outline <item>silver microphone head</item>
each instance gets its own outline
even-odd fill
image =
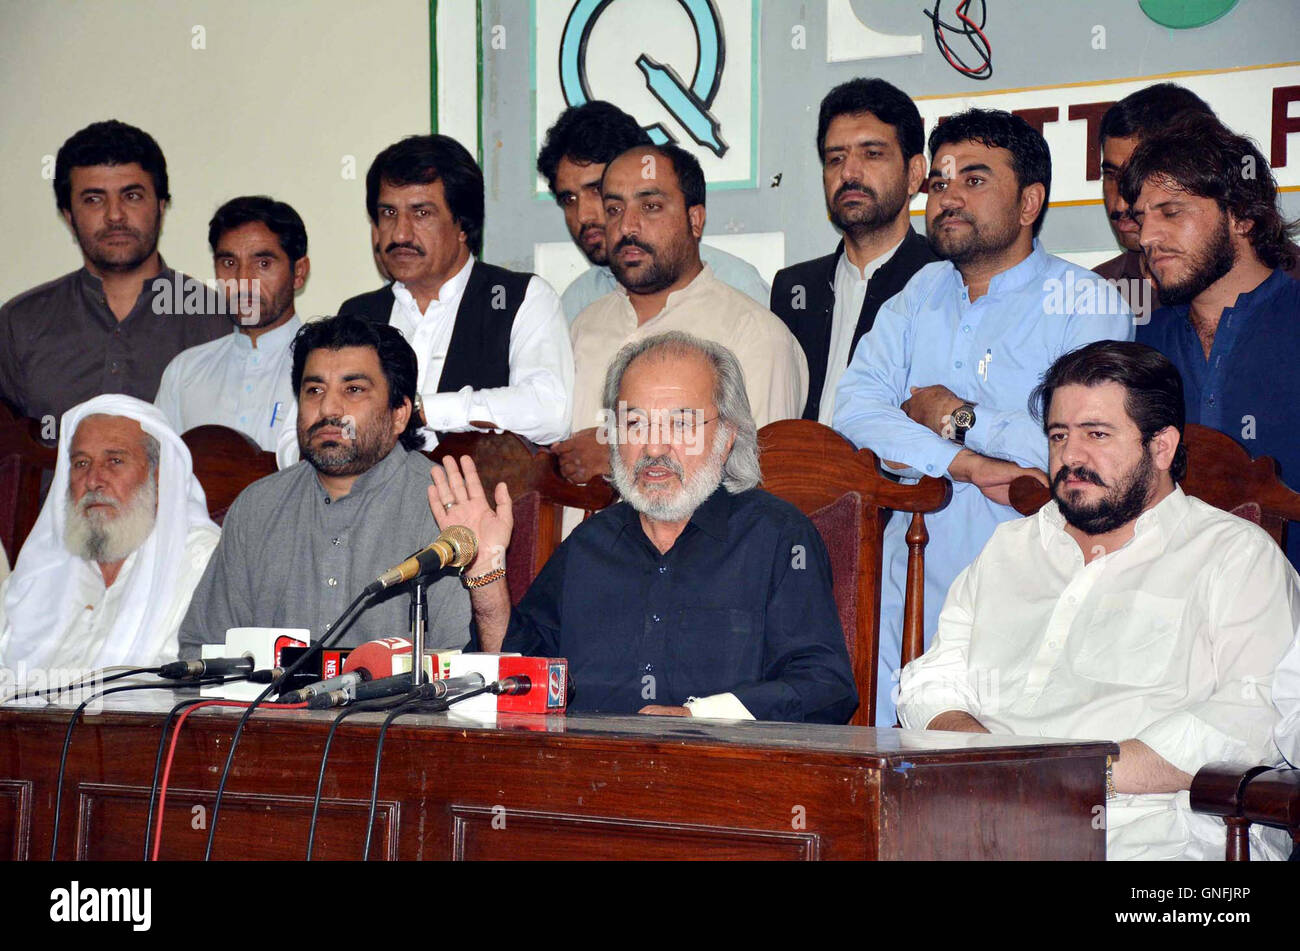
[[[467,566],[475,559],[477,552],[477,540],[473,532],[463,525],[453,525],[445,529],[439,536],[439,540],[447,543],[452,547],[453,557],[446,563],[451,567],[462,568]]]

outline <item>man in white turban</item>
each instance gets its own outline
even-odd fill
[[[0,586],[0,665],[18,671],[89,669],[116,665],[155,666],[177,657],[177,631],[197,583],[218,540],[219,528],[208,518],[205,494],[193,474],[190,452],[156,407],[132,397],[109,393],[72,407],[62,418],[56,468],[47,500],[9,575]]]

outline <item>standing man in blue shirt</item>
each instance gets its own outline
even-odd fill
[[[1141,228],[1139,241],[1164,306],[1138,332],[1138,340],[1162,351],[1179,370],[1184,382],[1187,421],[1207,426],[1238,439],[1253,456],[1268,455],[1277,461],[1283,481],[1300,489],[1300,439],[1296,432],[1295,409],[1300,402],[1300,285],[1284,273],[1295,265],[1295,223],[1286,221],[1277,206],[1277,186],[1269,165],[1254,143],[1207,115],[1185,115],[1162,132],[1144,140],[1129,159],[1119,186]],[[1287,556],[1300,570],[1300,525],[1292,524],[1288,533]]]
[[[872,330],[861,340],[838,388],[833,426],[861,447],[871,448],[900,477],[947,476],[955,482],[951,504],[926,520],[931,535],[925,558],[925,643],[928,648],[949,585],[984,547],[998,523],[1018,517],[1008,503],[1009,483],[1018,476],[1032,475],[1046,484],[1047,449],[1027,402],[1042,373],[1063,353],[1099,339],[1132,340],[1131,312],[1115,290],[1094,274],[1047,253],[1037,238],[1048,203],[1051,173],[1050,152],[1044,138],[1024,120],[1005,112],[974,109],[949,118],[930,134],[931,165],[926,215],[929,242],[941,261],[926,265],[878,313]],[[901,652],[902,613],[907,562],[906,518],[892,518],[885,531],[877,725],[893,725]]]
[[[598,100],[566,109],[549,129],[537,160],[537,167],[564,214],[569,234],[592,266],[576,278],[561,295],[561,304],[570,326],[586,306],[616,290],[619,286],[608,264],[608,253],[605,241],[605,218],[600,186],[605,167],[617,156],[638,145],[651,145],[651,139],[633,117],[610,103]],[[747,261],[702,243],[699,257],[712,268],[717,278],[767,307],[770,289],[755,267]]]

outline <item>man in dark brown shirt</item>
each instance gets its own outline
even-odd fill
[[[43,420],[42,437],[55,440],[57,421],[67,409],[101,393],[121,393],[152,402],[167,363],[182,350],[232,332],[230,319],[221,315],[224,299],[198,281],[166,267],[156,247],[169,195],[165,159],[156,142],[146,132],[114,120],[92,124],[73,135],[58,151],[54,184],[58,206],[82,250],[83,268],[20,294],[0,308],[0,396],[21,414]]]

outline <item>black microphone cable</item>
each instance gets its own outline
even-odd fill
[[[50,860],[56,861],[58,837],[61,819],[61,802],[68,754],[73,730],[86,706],[99,697],[120,692],[149,689],[175,689],[175,684],[171,682],[152,684],[134,684],[108,688],[94,693],[77,707],[68,723],[61,752],[57,777]],[[224,683],[244,678],[233,678],[229,680],[197,681],[198,686],[213,683]]]
[[[196,697],[182,700],[170,710],[161,730],[155,761],[146,822],[143,849],[143,860],[147,862],[150,856],[150,841],[164,750],[171,726],[177,714],[188,707],[204,702],[208,698]]]
[[[28,699],[48,695],[76,691],[96,684],[103,685],[128,677],[149,674],[158,674],[161,668],[137,668],[117,666],[112,666],[102,669],[116,671],[115,673],[96,679],[93,672],[77,681],[68,684],[22,691],[0,699],[0,703],[7,703],[14,700]]]
[[[157,796],[163,757],[169,730],[177,714],[188,707],[206,701],[203,697],[184,699],[176,704],[169,712],[166,720],[163,725],[156,754],[143,843],[143,861],[149,861],[154,811]],[[254,671],[247,676],[248,682],[263,683],[270,682],[280,675],[281,668],[273,668]],[[172,683],[173,687],[183,686],[178,683]]]
[[[405,698],[403,702],[386,717],[380,729],[375,754],[365,842],[362,861],[368,861],[373,832],[375,814],[377,810],[377,796],[381,766],[382,750],[388,729],[395,720],[401,716],[409,714],[447,711],[452,704],[492,691],[496,683],[490,683],[452,696],[445,696],[431,701],[421,697],[418,688]]]
[[[380,775],[382,751],[387,732],[392,723],[400,716],[424,711],[430,706],[430,702],[418,698],[412,699],[408,696],[402,704],[387,715],[379,731],[373,766],[372,785],[369,804],[368,819],[362,861],[368,861],[373,832],[374,819],[377,809],[377,794]]]
[[[247,707],[237,723],[218,785],[209,824],[209,832],[204,853],[204,862],[209,861],[215,838],[222,800],[236,749],[244,728],[255,709],[272,693],[278,693],[280,685],[310,660],[337,641],[360,612],[359,608],[370,599],[372,593],[367,586],[344,610],[335,622],[328,636],[312,645],[288,668],[284,669],[280,676],[265,688]]]
[[[326,767],[335,734],[342,721],[353,714],[362,712],[384,710],[409,702],[409,695],[379,698],[373,700],[356,702],[344,708],[335,718],[327,734],[319,769],[310,823],[306,854],[306,861],[312,861],[313,851]]]

